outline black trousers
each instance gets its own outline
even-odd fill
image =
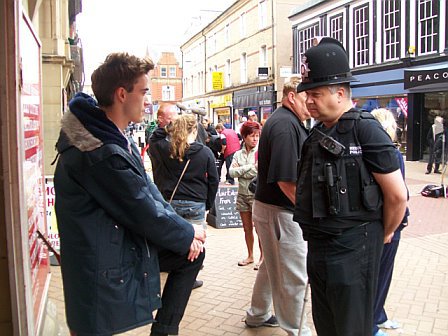
[[[160,271],[169,273],[162,294],[162,306],[157,312],[155,321],[152,326],[151,332],[158,335],[164,335],[168,334],[175,335],[179,334],[179,325],[181,321],[191,294],[193,285],[205,257],[205,250],[195,261],[191,262],[187,259],[187,255],[179,255],[167,250],[159,250],[159,261]]]
[[[363,224],[345,231],[342,235],[329,239],[309,239],[308,244],[308,250],[307,267],[312,296],[312,310],[314,325],[319,336],[366,336],[372,334],[374,306],[380,260],[383,244],[383,228],[380,221]]]
[[[391,243],[385,244],[383,248],[380,265],[380,269],[378,279],[378,286],[375,303],[374,312],[374,316],[373,335],[378,331],[377,325],[386,322],[388,319],[384,306],[388,293],[392,279],[394,264],[395,259],[399,245],[401,233],[400,231],[396,231],[392,240]]]
[[[229,171],[233,159],[234,153],[231,154],[225,158],[226,170],[227,168],[226,176],[226,180],[231,183],[234,184],[235,182],[234,178],[230,176]]]

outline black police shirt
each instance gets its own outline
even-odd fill
[[[387,174],[400,169],[399,162],[396,153],[397,150],[390,138],[377,121],[373,119],[365,119],[359,121],[357,125],[358,129],[357,133],[359,142],[362,148],[363,160],[368,170],[372,173]],[[363,218],[351,217],[339,218],[330,216],[319,220],[319,225],[313,220],[311,211],[306,218],[299,218],[296,212],[294,219],[300,223],[305,237],[309,235],[314,236],[330,235],[339,234],[346,228],[352,227],[357,224],[361,224],[367,220],[372,219],[377,219],[382,217],[382,208],[378,212],[374,212]],[[311,187],[306,183],[303,188],[303,192],[311,192]],[[308,179],[304,181],[311,181],[311,177]]]

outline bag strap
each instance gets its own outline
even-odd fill
[[[183,177],[190,162],[190,159],[188,159],[182,172],[177,183],[169,200],[169,203],[171,203],[179,185]]]

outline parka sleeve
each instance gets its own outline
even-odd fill
[[[144,237],[154,244],[180,254],[187,253],[194,238],[194,230],[189,222],[177,215],[170,205],[164,201],[162,196],[153,182],[149,180],[146,174],[142,175],[140,171],[121,155],[115,154],[106,159],[99,162],[90,167],[87,178],[91,180],[84,184],[100,205],[117,223]]]

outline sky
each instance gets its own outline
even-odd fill
[[[187,41],[186,32],[193,22],[197,21],[196,17],[210,15],[218,15],[236,0],[126,0],[83,0],[82,7],[82,13],[78,14],[76,27],[83,48],[84,64],[86,79],[85,84],[90,84],[90,76],[93,70],[97,68],[109,53],[113,52],[124,51],[140,56],[144,56],[148,50],[152,58],[156,61],[162,51],[175,51],[180,61],[180,45]]]

